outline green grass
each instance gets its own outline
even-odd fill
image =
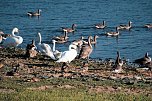
[[[152,98],[145,96],[139,94],[139,95],[126,94],[122,93],[97,93],[90,93],[82,90],[74,89],[49,89],[51,90],[39,91],[27,90],[19,92],[12,93],[10,94],[2,93],[0,96],[1,101],[151,101],[152,99]]]
[[[136,87],[136,85],[132,86],[124,85],[110,80],[102,81],[94,81],[90,79],[89,79],[85,81],[81,81],[81,79],[76,80],[64,78],[54,78],[46,80],[42,80],[39,82],[26,82],[22,81],[18,78],[13,78],[6,78],[2,80],[1,81],[0,85],[0,89],[6,89],[9,91],[1,92],[0,93],[0,101],[152,101],[152,97],[151,96],[147,96],[144,94],[137,94],[139,93],[134,94],[130,94],[123,92],[98,92],[100,93],[93,92],[89,92],[89,87],[87,86],[116,86],[126,88],[132,87]],[[37,88],[44,85],[51,86],[59,86],[57,87],[52,87],[45,90],[35,89],[28,89],[31,88]],[[69,85],[74,88],[60,88],[60,86],[64,86],[62,85]],[[11,93],[8,89],[13,90]]]

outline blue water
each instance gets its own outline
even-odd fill
[[[82,36],[97,35],[101,38],[98,38],[98,42],[91,55],[91,58],[99,58],[103,59],[108,58],[116,58],[116,51],[119,50],[121,54],[121,57],[125,57],[131,61],[137,58],[142,57],[147,51],[152,56],[152,29],[148,29],[143,27],[143,25],[148,23],[152,23],[152,5],[151,0],[1,0],[0,7],[0,29],[5,33],[11,33],[12,29],[15,27],[19,28],[20,34],[24,40],[22,44],[18,47],[25,48],[28,42],[29,44],[33,38],[34,40],[37,36],[37,32],[41,32],[42,36],[42,42],[51,42],[51,38],[58,35],[62,35],[61,27],[70,27],[73,23],[77,24],[77,31],[73,34],[68,34],[69,38],[70,37],[68,42],[64,44],[57,44],[56,48],[61,51],[67,50],[67,48],[71,41],[78,39]],[[115,27],[121,24],[128,24],[129,19],[132,23],[133,28],[129,31],[120,31],[121,35],[117,38],[113,37],[108,37],[104,36],[105,32],[111,31],[115,31]],[[29,17],[25,14],[29,11],[37,11],[38,8],[42,10],[40,17]],[[104,19],[106,22],[108,27],[103,30],[101,29],[94,29],[93,26],[96,23],[101,23]],[[51,46],[53,44],[49,43]]]

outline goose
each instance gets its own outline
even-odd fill
[[[119,24],[118,29],[122,30],[120,29],[125,29],[129,30],[132,26],[131,27],[132,22],[130,20],[128,24],[129,25],[120,25]]]
[[[137,59],[133,62],[141,65],[144,65],[149,62],[151,62],[151,58],[148,54],[148,52],[146,52],[145,56],[142,58]]]
[[[55,45],[57,41],[56,40],[52,40],[53,46],[53,53],[56,59],[59,59],[61,56],[62,52],[59,51],[55,49]]]
[[[145,28],[152,28],[152,24],[147,24],[143,26],[147,27]]]
[[[25,56],[29,58],[30,57],[35,57],[37,55],[37,51],[35,50],[36,48],[35,41],[33,39],[31,44],[27,44],[26,48],[26,52]]]
[[[16,37],[15,32],[18,33],[18,28],[13,28],[11,36],[7,37],[6,38],[3,42],[2,46],[3,45],[5,47],[16,47],[22,43],[23,42],[23,38],[21,36],[17,36]]]
[[[114,67],[114,71],[112,72],[119,73],[122,71],[123,61],[120,57],[120,54],[118,50],[117,52],[117,56]]]
[[[107,32],[106,35],[109,36],[118,36],[120,34],[117,26],[116,28],[116,32]]]
[[[81,46],[83,43],[83,38],[85,37],[81,36],[81,38],[77,40],[74,40],[71,44],[77,45]]]
[[[39,41],[36,46],[37,47],[37,51],[49,57],[54,60],[56,59],[54,56],[54,55],[51,48],[48,44],[44,43],[41,43],[42,40],[40,32],[38,32]]]
[[[70,28],[66,28],[62,27],[62,29],[65,33],[66,30],[67,33],[74,32],[75,31],[75,27],[78,26],[76,24],[72,24],[72,27]]]
[[[65,31],[64,34],[64,36],[58,36],[53,38],[54,41],[55,39],[57,43],[63,43],[67,42],[67,41],[69,37],[67,35],[67,31]]]
[[[70,45],[69,48],[69,50],[62,52],[62,53],[61,57],[55,62],[59,62],[60,64],[60,62],[69,63],[76,58],[77,54],[77,46],[75,45]]]
[[[79,56],[78,55],[79,60],[80,58],[85,59],[86,57],[89,61],[89,57],[92,52],[93,48],[92,50],[91,40],[92,36],[89,36],[88,39],[88,44],[86,44],[82,45]]]
[[[95,35],[94,38],[94,40],[91,40],[91,44],[96,44],[97,42],[97,38],[99,38],[99,36]]]
[[[104,20],[103,23],[94,24],[96,25],[94,26],[98,29],[103,29],[107,26],[106,25]]]
[[[38,9],[38,11],[36,12],[28,12],[27,15],[30,16],[40,16],[40,12],[43,10]]]

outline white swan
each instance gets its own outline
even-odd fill
[[[77,54],[77,46],[76,45],[72,45],[72,43],[69,47],[69,50],[68,51],[64,51],[61,56],[61,58],[60,58],[55,62],[62,62],[69,63],[76,58]]]
[[[59,52],[59,51],[55,49],[55,44],[57,41],[56,40],[52,40],[53,46],[53,53],[56,59],[59,59],[61,56],[62,52]]]
[[[21,36],[17,36],[16,37],[15,32],[18,33],[18,28],[14,28],[12,31],[12,35],[6,38],[3,42],[3,46],[6,47],[16,47],[23,42],[23,38]]]
[[[41,39],[41,35],[42,34],[38,33],[39,39],[39,41],[37,45],[36,44],[37,50],[37,51],[45,55],[50,57],[51,59],[55,60],[56,58],[54,56],[50,46],[49,45],[45,43],[41,43],[42,37]]]

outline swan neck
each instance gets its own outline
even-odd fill
[[[88,44],[92,49],[91,41],[91,37],[89,37],[88,40]]]
[[[39,39],[39,43],[41,43],[42,37],[41,39],[41,35],[42,34],[38,33]]]
[[[12,30],[12,36],[17,36],[15,34],[15,30]]]
[[[55,51],[55,42],[53,42],[53,51]]]

